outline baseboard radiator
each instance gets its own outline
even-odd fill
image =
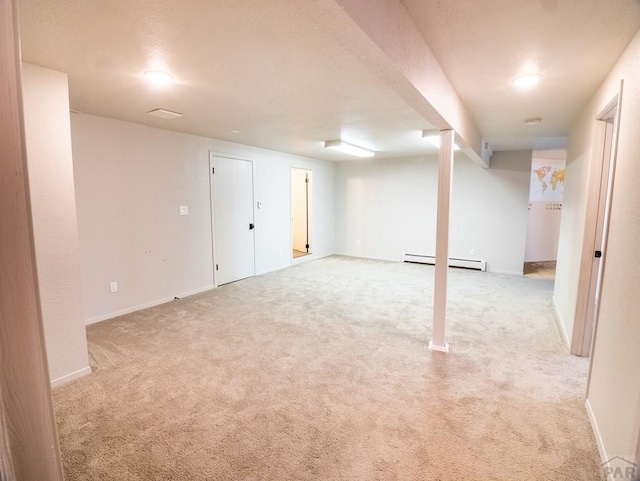
[[[486,271],[486,261],[484,260],[469,259],[453,258],[449,258],[449,266],[477,270],[482,271]],[[431,256],[414,254],[403,254],[403,262],[417,263],[435,265],[435,256]]]

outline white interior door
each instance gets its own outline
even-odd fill
[[[216,284],[220,285],[232,282],[255,275],[255,240],[253,198],[253,165],[252,161],[222,157],[212,155],[210,161],[212,180],[212,203],[214,223],[215,270]]]

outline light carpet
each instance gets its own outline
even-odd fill
[[[552,281],[451,269],[447,337],[451,353],[429,352],[433,290],[433,267],[334,256],[228,285],[205,293],[87,327],[93,375],[53,391],[67,481],[82,480],[402,480],[601,480],[599,460],[583,402],[588,361],[566,354],[550,311]]]

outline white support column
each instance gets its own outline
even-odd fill
[[[436,232],[436,248],[433,321],[432,338],[429,344],[429,349],[446,352],[450,351],[445,339],[446,308],[447,294],[448,253],[449,239],[449,219],[454,151],[454,140],[455,134],[453,130],[445,130],[440,132],[440,145],[438,161],[437,225]]]

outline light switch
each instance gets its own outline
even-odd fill
[[[180,215],[183,216],[188,215],[189,212],[188,207],[189,206],[180,206],[179,211]]]

